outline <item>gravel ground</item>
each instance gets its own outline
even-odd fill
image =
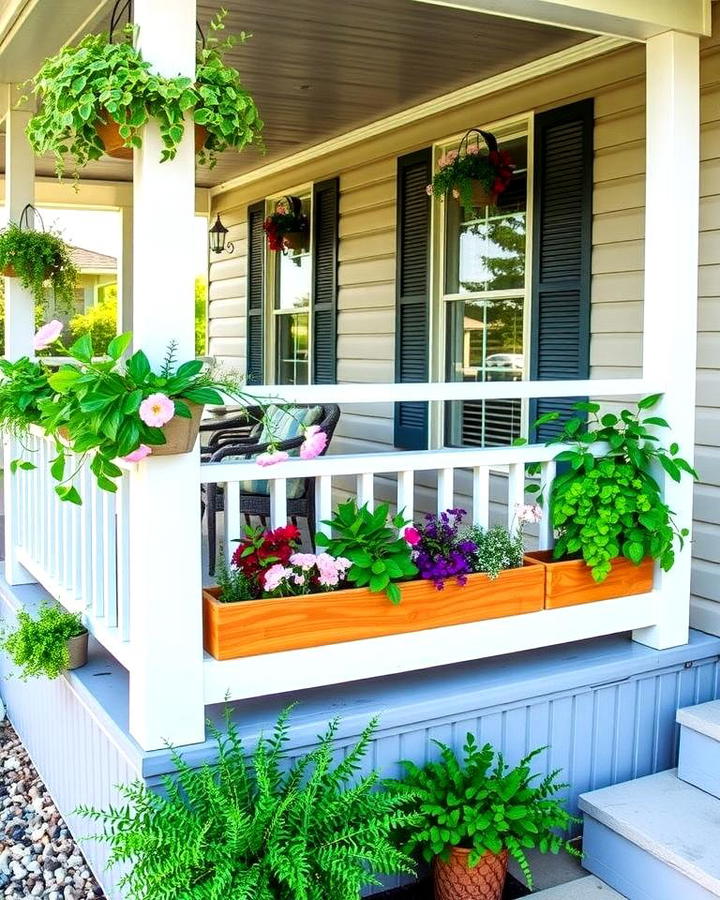
[[[35,897],[50,900],[96,900],[105,896],[89,869],[82,854],[31,763],[25,750],[9,722],[0,721],[0,897],[21,900]]]

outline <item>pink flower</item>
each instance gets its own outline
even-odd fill
[[[275,450],[273,451],[260,454],[256,459],[256,463],[261,466],[266,467],[287,461],[289,458],[289,454],[284,451]]]
[[[282,582],[294,574],[292,569],[287,568],[280,564],[275,564],[268,569],[264,575],[264,587],[266,591],[270,592],[279,588]]]
[[[478,145],[477,144],[473,144],[467,147],[467,154],[470,155],[475,155],[479,153],[480,149]]]
[[[34,336],[33,345],[35,351],[44,350],[58,339],[64,328],[63,323],[57,320],[52,321],[40,327]]]
[[[453,188],[452,191],[452,195],[455,200],[459,199],[460,195],[459,191],[455,188]]]
[[[428,196],[432,196],[433,190],[432,188],[432,184],[428,184],[426,187],[426,193]]]
[[[411,546],[416,546],[420,542],[421,538],[420,532],[414,527],[411,526],[404,529],[403,536],[406,542]]]
[[[450,150],[446,155],[447,164],[453,163],[458,157],[458,150]]]
[[[293,565],[307,571],[314,567],[316,564],[317,558],[315,554],[307,553],[294,553],[289,558],[289,562]]]
[[[139,415],[142,421],[147,425],[151,427],[161,427],[171,420],[175,414],[175,407],[173,401],[163,393],[156,393],[147,397],[141,404],[139,408]]]
[[[318,457],[324,450],[327,445],[327,435],[322,431],[318,425],[313,425],[305,428],[305,439],[299,450],[299,454],[302,459],[312,459]]]
[[[542,518],[542,508],[537,504],[530,504],[526,505],[522,504],[516,504],[516,515],[517,519],[520,524],[534,524],[540,522]]]
[[[123,459],[129,463],[138,463],[152,453],[152,449],[148,446],[144,444],[140,444],[137,449],[126,455]]]

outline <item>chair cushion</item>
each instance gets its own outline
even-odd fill
[[[278,443],[298,437],[304,428],[317,424],[322,420],[323,410],[322,406],[314,406],[309,408],[288,406],[283,408],[272,405],[268,407],[262,429],[258,438],[258,443],[266,443],[272,440]],[[241,482],[240,488],[242,493],[260,495],[269,495],[268,480],[258,480]],[[287,499],[295,499],[303,495],[305,488],[305,478],[287,480]],[[291,457],[298,457],[299,447],[287,451]],[[245,459],[241,456],[227,458],[235,461]]]

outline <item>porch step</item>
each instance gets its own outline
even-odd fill
[[[680,709],[677,714],[677,721],[680,725],[680,738],[678,768],[678,777],[720,799],[720,701],[713,701],[692,707]]]
[[[582,878],[532,894],[532,897],[538,900],[617,900],[623,896],[594,876]]]
[[[704,900],[720,896],[720,855],[717,851],[720,840],[720,800],[678,778],[675,769],[581,795],[579,799],[580,808],[585,815],[583,846],[583,866],[631,900]]]

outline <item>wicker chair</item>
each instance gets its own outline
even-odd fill
[[[268,451],[269,443],[259,443],[262,412],[261,408],[249,408],[239,416],[224,420],[221,424],[209,423],[212,427],[204,426],[206,431],[213,432],[203,451],[203,459],[210,462],[218,462],[228,457],[252,458]],[[315,480],[307,477],[297,496],[287,498],[287,515],[295,524],[299,517],[307,519],[310,536],[314,542],[315,528]],[[217,545],[217,513],[225,510],[224,492],[219,484],[207,484],[205,503],[208,519],[209,574],[214,576]],[[253,493],[242,491],[240,497],[240,510],[249,524],[250,516],[258,516],[264,524],[270,514],[270,493]],[[320,407],[320,418],[317,423],[328,439],[323,455],[328,449],[340,416],[339,406],[331,404]],[[283,451],[295,450],[303,443],[304,437],[300,435],[275,444],[276,448]],[[298,405],[296,409],[309,409],[312,405]]]

